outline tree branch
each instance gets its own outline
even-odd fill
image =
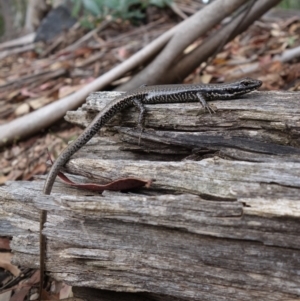
[[[164,83],[180,82],[194,70],[196,66],[198,66],[203,62],[207,60],[215,50],[224,36],[228,35],[228,42],[241,33],[247,29],[253,22],[259,18],[271,8],[279,3],[282,0],[267,0],[263,1],[257,1],[250,11],[247,15],[245,19],[240,25],[239,29],[234,32],[234,36],[230,35],[230,34],[245,15],[240,15],[227,25],[220,30],[209,37],[206,42],[202,44],[184,57],[183,59],[166,73],[164,77]]]
[[[150,85],[164,82],[164,77],[172,65],[189,45],[208,31],[248,1],[249,0],[216,0],[182,23],[182,26],[176,30],[176,32],[168,44],[160,54],[145,68],[128,82],[118,89],[121,90],[129,90],[146,83]]]

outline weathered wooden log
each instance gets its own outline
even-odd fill
[[[93,192],[75,189],[57,181],[50,196],[45,196],[41,193],[43,181],[25,182],[11,182],[0,188],[0,227],[2,235],[13,235],[11,246],[15,254],[15,263],[38,268],[38,227],[39,209],[48,210],[48,220],[43,231],[47,238],[47,251],[46,270],[55,278],[76,287],[75,291],[79,297],[88,297],[93,300],[300,300],[300,132],[300,94],[289,92],[254,92],[237,100],[213,102],[218,111],[213,117],[203,111],[197,103],[147,106],[146,129],[142,134],[134,128],[138,114],[134,108],[116,116],[101,132],[101,137],[95,137],[73,157],[66,166],[66,172],[78,174],[77,181],[87,177],[92,181],[103,183],[123,177],[137,177],[156,180],[151,187],[125,193],[117,192],[104,192],[102,196]],[[94,115],[112,98],[116,96],[116,92],[92,93],[84,107],[67,115],[69,121],[86,126]],[[138,145],[139,135],[142,142]]]

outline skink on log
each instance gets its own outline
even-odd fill
[[[172,103],[177,103],[200,102],[202,106],[211,113],[212,110],[206,101],[219,99],[220,100],[232,99],[238,96],[252,91],[260,87],[262,82],[257,79],[246,78],[235,82],[226,84],[192,84],[145,86],[136,89],[123,94],[112,101],[96,116],[92,122],[74,142],[67,146],[53,164],[45,182],[43,192],[46,196],[50,194],[56,177],[61,169],[75,152],[76,152],[83,146],[115,115],[119,112],[131,106],[135,106],[139,109],[140,113],[138,121],[138,126],[142,129],[146,111],[143,104]],[[40,243],[41,249],[40,260],[41,278],[43,277],[44,263],[44,259],[45,239],[42,234],[43,225],[46,220],[46,211],[42,211],[40,221]]]

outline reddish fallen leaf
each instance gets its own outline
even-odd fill
[[[77,183],[76,183],[69,179],[66,175],[59,171],[58,176],[62,181],[71,186],[73,186],[82,189],[100,192],[101,193],[106,190],[113,191],[126,191],[128,190],[140,188],[145,186],[146,188],[150,187],[153,181],[151,180],[145,180],[137,178],[130,177],[126,178],[122,178],[111,182],[106,184],[84,183],[85,184]],[[51,163],[53,165],[53,161],[49,152],[48,153],[49,159]]]
[[[79,188],[88,190],[95,191],[102,193],[104,190],[115,191],[121,191],[134,189],[139,188],[144,186],[148,188],[152,185],[152,180],[144,180],[136,178],[122,178],[103,185],[99,184],[91,183],[83,183],[85,184],[76,183],[72,181],[66,176],[61,172],[59,172],[58,176],[61,180],[69,185]]]

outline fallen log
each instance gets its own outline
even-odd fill
[[[69,161],[64,172],[75,174],[76,181],[84,181],[83,177],[88,177],[88,182],[105,183],[123,177],[147,178],[155,180],[151,187],[128,192],[105,192],[101,195],[91,191],[79,190],[57,181],[50,196],[41,194],[43,181],[25,182],[11,182],[0,188],[0,223],[1,235],[13,235],[11,247],[14,252],[14,263],[38,269],[39,244],[38,235],[39,210],[48,210],[48,219],[43,232],[47,238],[46,270],[55,279],[64,281],[73,286],[76,296],[93,300],[273,300],[298,300],[300,296],[300,202],[300,94],[293,92],[254,92],[239,99],[228,101],[215,101],[212,105],[217,108],[217,113],[212,116],[204,112],[198,103],[183,104],[162,104],[147,106],[146,129],[141,135],[141,142],[138,146],[140,132],[134,128],[138,114],[134,108],[116,116],[105,128]],[[67,113],[67,121],[86,126],[98,111],[120,92],[98,92],[90,95],[86,104],[79,111]]]

